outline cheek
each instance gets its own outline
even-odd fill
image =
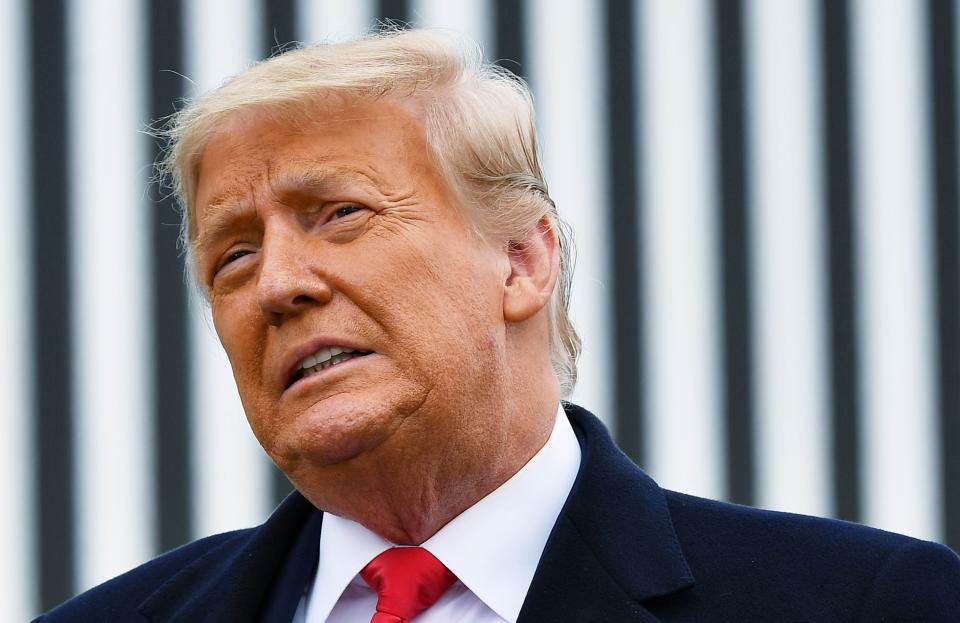
[[[263,347],[262,340],[258,338],[260,324],[256,320],[259,314],[255,314],[253,308],[238,297],[226,297],[212,304],[212,313],[215,330],[229,360],[242,397],[244,393],[251,390],[250,383],[260,378],[260,370],[263,359]]]
[[[384,287],[394,291],[385,291],[377,298],[384,303],[382,312],[405,338],[411,358],[425,363],[426,372],[444,370],[449,373],[465,366],[480,365],[480,361],[489,361],[490,351],[495,348],[502,330],[502,287],[496,267],[488,256],[466,252],[462,254],[446,254],[401,264]]]

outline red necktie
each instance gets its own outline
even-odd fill
[[[406,623],[435,603],[446,590],[457,580],[456,576],[428,551],[419,547],[395,547],[384,552],[376,557],[360,572],[361,576],[378,595],[378,602],[371,623]]]

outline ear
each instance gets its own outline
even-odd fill
[[[521,322],[533,316],[547,305],[555,287],[559,271],[559,240],[556,232],[548,218],[544,216],[524,239],[508,241],[507,249],[510,271],[504,285],[503,311],[505,320],[509,322]]]

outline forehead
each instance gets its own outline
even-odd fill
[[[376,185],[389,194],[392,186],[408,184],[417,179],[438,177],[427,147],[424,128],[418,108],[409,101],[383,99],[375,101],[326,101],[289,113],[266,109],[249,109],[236,112],[227,117],[205,146],[197,171],[193,237],[207,207],[238,201],[261,187],[288,186],[302,184],[317,186],[358,181]]]

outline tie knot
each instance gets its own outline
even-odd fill
[[[396,547],[379,554],[359,574],[378,595],[377,613],[392,617],[374,617],[373,621],[393,621],[405,623],[434,604],[458,578],[427,550],[419,547]]]

